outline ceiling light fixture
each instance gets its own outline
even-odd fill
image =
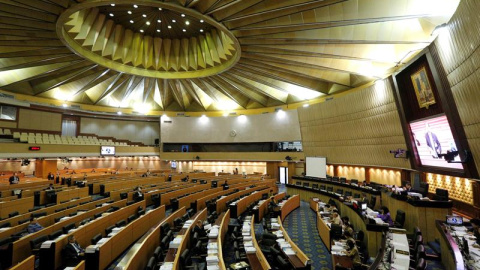
[[[120,111],[117,112],[118,115],[122,115],[122,112]]]
[[[161,20],[159,19],[156,21],[159,23],[161,23]]]
[[[142,29],[139,31],[142,33],[144,33],[144,30]]]
[[[133,24],[135,22],[133,20],[129,20],[131,21],[129,22]]]
[[[138,8],[138,5],[133,5],[134,8]]]
[[[112,13],[109,14],[110,17],[114,17],[114,14]]]
[[[171,29],[173,27],[169,25],[168,24],[168,28]]]
[[[148,25],[152,24],[148,21],[145,23]]]
[[[133,12],[129,10],[129,11],[126,12],[131,15],[132,13]]]
[[[204,32],[204,30],[202,29],[200,29],[200,32]]]
[[[174,19],[171,20],[173,21],[171,22],[176,23],[176,20]]]
[[[185,14],[181,14],[181,17],[185,17]]]
[[[159,29],[155,30],[160,33],[162,31]]]
[[[159,11],[162,11],[162,8],[158,8]]]
[[[185,24],[188,25],[191,23],[189,21],[185,21]]]
[[[181,30],[184,32],[186,32],[186,29]]]
[[[303,107],[309,107],[309,104],[304,104]]]
[[[142,14],[142,17],[146,18],[148,16],[146,14]]]
[[[200,23],[204,23],[204,22],[203,18],[201,21],[200,19]]]
[[[116,5],[113,3],[110,5],[113,7]]]

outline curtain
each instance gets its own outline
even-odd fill
[[[76,134],[77,126],[77,122],[73,120],[63,120],[62,123],[62,136],[70,136],[75,137],[77,133]]]

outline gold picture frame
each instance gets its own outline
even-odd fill
[[[414,87],[414,88],[418,103],[420,108],[427,108],[431,105],[436,103],[433,91],[429,80],[427,74],[426,68],[423,67],[419,70],[410,76]]]

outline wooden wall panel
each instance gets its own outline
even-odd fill
[[[410,163],[404,159],[396,159],[388,151],[399,148],[406,149],[406,145],[396,105],[394,100],[392,87],[387,79],[376,84],[342,97],[308,107],[298,109],[303,146],[305,156],[326,156],[328,163],[371,165],[405,168],[410,168]]]
[[[445,69],[447,76],[468,142],[469,146],[474,158],[477,171],[480,171],[480,66],[480,19],[477,15],[480,5],[480,1],[474,0],[465,0],[460,2],[457,10],[448,25],[444,28],[435,41],[431,46],[435,46]]]
[[[449,191],[449,198],[469,204],[473,204],[473,200],[472,181],[468,179],[464,178],[450,176],[444,175],[427,173],[426,179],[429,184],[429,193],[435,193],[436,188],[440,188],[445,189]]]
[[[35,110],[31,110],[20,108],[19,115],[18,124],[18,128],[23,129],[41,130],[50,131],[55,131],[60,132],[62,128],[62,115],[59,113],[54,113]]]
[[[16,121],[12,121],[0,120],[0,128],[17,128],[17,123]]]

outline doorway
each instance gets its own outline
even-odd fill
[[[279,176],[280,184],[284,185],[285,184],[287,183],[288,179],[288,167],[279,167]]]

